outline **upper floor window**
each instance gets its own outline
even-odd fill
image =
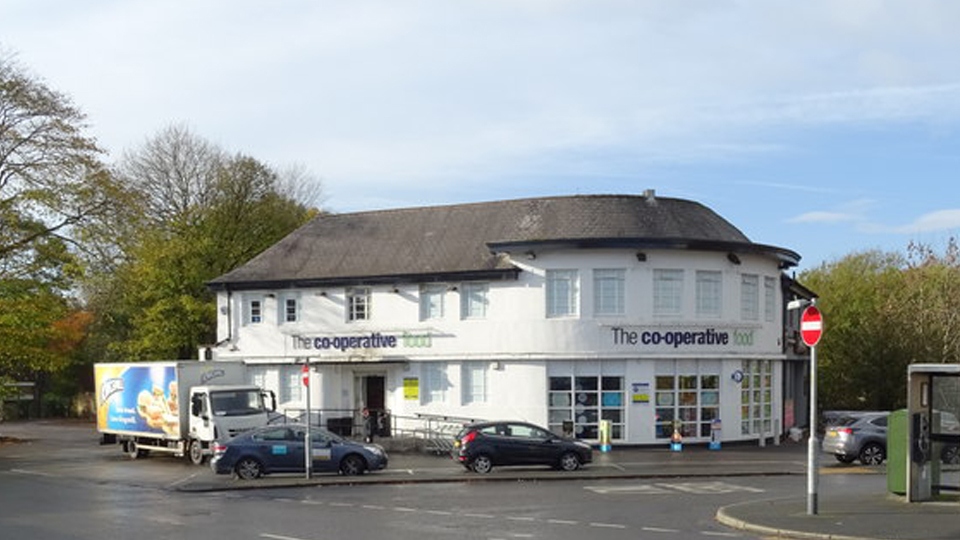
[[[546,270],[546,311],[548,317],[574,316],[577,312],[578,296],[578,290],[577,286],[578,274],[576,270]]]
[[[774,322],[775,318],[776,292],[776,280],[772,277],[764,277],[764,319],[768,322]]]
[[[355,287],[347,290],[347,315],[349,321],[370,320],[371,296],[371,292],[369,287]]]
[[[280,313],[278,319],[283,323],[291,323],[299,321],[300,317],[300,301],[298,296],[294,294],[283,295],[280,307]]]
[[[683,269],[654,269],[654,275],[653,308],[655,316],[677,316],[681,315],[683,290]]]
[[[487,313],[489,284],[485,283],[476,282],[478,283],[463,283],[461,290],[461,317],[465,319],[478,319],[485,318]]]
[[[759,276],[755,274],[742,274],[741,279],[741,319],[753,321],[759,320]]]
[[[444,316],[444,297],[446,290],[446,286],[441,284],[431,284],[429,285],[422,285],[420,289],[420,314],[421,320],[440,319]]]
[[[263,297],[259,295],[245,297],[244,312],[244,322],[247,324],[259,324],[263,322]]]
[[[594,274],[594,307],[595,315],[601,316],[610,315],[624,315],[625,269],[595,269]]]
[[[719,271],[702,271],[698,270],[696,273],[696,313],[698,317],[711,318],[719,318],[722,314],[722,273]]]

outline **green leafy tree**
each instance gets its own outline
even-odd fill
[[[112,238],[113,246],[98,251],[122,254],[99,266],[109,270],[109,275],[90,276],[88,293],[91,303],[96,305],[98,338],[93,343],[102,359],[150,360],[195,357],[200,345],[213,343],[216,335],[215,299],[205,283],[243,263],[305,222],[316,212],[303,202],[290,197],[291,185],[269,167],[246,155],[229,155],[181,126],[172,126],[148,141],[139,151],[127,153],[117,172],[132,200],[133,215],[125,217],[122,224],[104,225],[101,229],[123,231]]]
[[[96,219],[110,206],[111,178],[99,161],[101,151],[92,138],[85,135],[85,116],[65,95],[52,89],[17,63],[11,55],[0,52],[0,383],[15,380],[43,380],[45,374],[57,373],[69,365],[84,337],[88,316],[69,298],[81,269],[76,256],[79,228],[90,219]]]
[[[870,251],[850,255],[802,274],[799,280],[819,294],[818,307],[823,311],[826,322],[822,340],[818,347],[818,389],[823,407],[833,409],[890,409],[902,405],[905,399],[907,355],[900,341],[896,339],[898,322],[891,316],[892,294],[904,287],[903,258],[898,254]]]

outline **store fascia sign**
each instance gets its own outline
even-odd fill
[[[614,346],[653,347],[680,349],[694,347],[752,347],[755,343],[755,329],[733,329],[701,328],[694,329],[686,328],[648,328],[618,327],[610,327],[610,336]]]
[[[336,350],[342,352],[353,350],[393,349],[398,347],[409,348],[432,348],[432,335],[428,333],[419,333],[403,332],[399,334],[386,334],[379,332],[373,332],[368,334],[352,335],[334,335],[330,336],[296,335],[291,336],[294,350]]]

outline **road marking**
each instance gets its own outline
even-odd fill
[[[578,521],[570,520],[553,519],[549,519],[548,518],[547,523],[553,524],[566,525],[576,525],[580,523]]]
[[[652,527],[641,527],[641,530],[648,532],[667,533],[676,533],[681,532],[677,529],[664,528]]]
[[[619,486],[588,486],[584,488],[599,494],[626,494],[630,493],[647,494],[663,494],[676,493],[672,490],[648,484],[643,484],[639,485]]]
[[[46,477],[52,477],[57,476],[52,474],[42,472],[26,470],[22,469],[10,469],[10,472],[20,474],[37,476]]]
[[[462,515],[465,517],[476,518],[491,519],[495,517],[494,515],[486,514],[467,513]]]
[[[259,537],[265,538],[269,538],[275,540],[305,540],[300,538],[273,534],[267,533],[261,533]]]
[[[675,494],[679,492],[702,495],[725,494],[738,492],[763,493],[763,489],[723,482],[689,482],[687,483],[663,483],[608,486],[587,486],[583,488],[599,494],[648,494],[652,495],[667,494]]]
[[[418,510],[414,508],[404,507],[393,507],[393,510],[399,512],[417,512]]]
[[[741,534],[737,533],[724,532],[706,531],[702,531],[702,534],[706,536],[714,536],[723,537],[738,538],[742,536]]]
[[[592,522],[588,524],[592,527],[602,528],[621,529],[626,529],[626,526],[621,524],[616,524],[597,522]]]
[[[517,516],[507,516],[506,518],[507,520],[516,521],[527,522],[531,522],[535,521],[535,518],[531,517]]]

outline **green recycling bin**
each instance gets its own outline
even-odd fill
[[[908,418],[907,409],[899,409],[889,414],[887,430],[887,463],[886,467],[888,492],[906,496],[906,486],[907,476],[909,439]]]

